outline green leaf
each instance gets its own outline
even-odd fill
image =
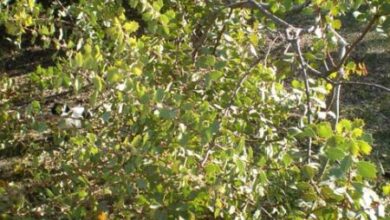
[[[344,119],[342,120],[337,124],[336,129],[337,133],[340,134],[344,131],[351,131],[352,127],[352,125],[351,121],[347,120],[348,119]]]
[[[208,181],[214,181],[216,179],[216,175],[220,173],[221,171],[219,166],[213,163],[208,163],[210,164],[207,164],[205,168],[206,174]]]
[[[292,80],[291,84],[293,88],[298,88],[296,89],[301,88],[302,84],[300,81],[293,79],[295,80]]]
[[[303,131],[300,129],[296,127],[290,127],[292,128],[288,128],[288,134],[294,137],[295,136],[296,136],[302,133]]]
[[[47,124],[43,122],[35,122],[33,125],[34,130],[35,130],[40,133],[41,133],[47,130],[48,128]]]
[[[346,142],[348,144],[350,151],[353,156],[358,156],[360,152],[359,146],[355,141],[351,140],[350,140]]]
[[[141,65],[137,65],[133,67],[132,66],[131,73],[137,76],[143,75],[142,74],[143,72],[142,67]]]
[[[83,55],[79,52],[77,53],[76,54],[74,59],[75,63],[75,66],[78,67],[82,67],[83,65]]]
[[[283,156],[282,160],[285,166],[289,166],[293,161],[294,163],[294,159],[290,156],[291,155],[287,153]]]
[[[102,114],[102,118],[105,123],[109,122],[109,121],[111,117],[111,113],[108,111],[107,111]]]
[[[345,156],[345,150],[344,152],[341,148],[335,147],[331,147],[326,149],[326,155],[327,155],[329,159],[334,161],[343,159]]]
[[[168,108],[163,108],[156,110],[156,114],[163,119],[168,120],[174,119],[176,115],[176,111],[172,110]]]
[[[39,113],[41,109],[41,106],[39,102],[35,100],[33,102],[32,100],[31,107],[31,111],[34,113]]]
[[[143,139],[141,135],[136,135],[133,139],[130,144],[130,146],[136,148],[136,147],[140,147],[142,142],[142,138]]]
[[[223,76],[223,72],[219,71],[211,71],[209,74],[210,79],[212,80],[216,80]]]
[[[333,147],[337,147],[344,146],[345,140],[345,138],[339,135],[336,135],[332,137],[327,140],[326,145],[326,146]]]
[[[331,176],[335,176],[337,178],[343,178],[347,171],[348,172],[351,167],[353,163],[352,157],[351,156],[347,156],[341,161],[340,165],[332,169],[331,168],[330,174]]]
[[[122,74],[119,73],[117,68],[112,68],[114,67],[110,68],[109,68],[107,72],[107,79],[109,83],[114,83],[119,82],[122,78]]]
[[[103,79],[101,77],[97,76],[96,75],[93,79],[93,81],[94,87],[96,91],[101,92],[103,89]]]
[[[362,128],[364,125],[365,124],[363,120],[361,119],[355,119],[352,123],[352,128]]]
[[[369,155],[371,152],[372,148],[367,142],[360,140],[358,140],[357,143],[358,147],[359,145],[360,152],[361,152],[366,155]]]
[[[314,137],[316,136],[316,132],[310,127],[305,127],[302,133],[298,135],[300,136],[299,137],[303,138],[310,137]]]
[[[208,56],[203,56],[199,57],[197,61],[196,62],[196,66],[199,68],[207,68],[215,65],[216,61],[215,57],[211,55],[206,55]]]
[[[383,194],[389,196],[390,194],[390,184],[388,184],[382,187]]]
[[[156,90],[155,95],[156,102],[160,103],[162,102],[164,98],[165,92],[163,89],[160,88]]]
[[[302,172],[303,176],[307,179],[312,179],[316,174],[318,170],[316,166],[308,164],[303,167]]]
[[[358,174],[365,178],[370,179],[375,179],[376,177],[377,170],[375,165],[370,162],[362,161],[361,161],[357,163],[357,168]]]
[[[157,1],[153,1],[153,6],[154,10],[159,11],[161,11],[159,10],[163,7],[164,3],[163,0],[155,0]]]
[[[355,138],[361,137],[363,134],[363,130],[359,128],[354,128],[356,129],[353,129],[352,133],[352,137]]]
[[[300,191],[302,198],[306,201],[314,201],[317,197],[316,193],[313,187],[313,186],[306,182],[299,182],[297,185],[297,186]]]
[[[139,24],[138,23],[134,21],[129,21],[131,22],[126,22],[123,26],[124,30],[129,33],[129,34],[134,32],[138,30],[139,26]]]
[[[318,124],[316,128],[317,128],[317,133],[319,137],[324,138],[328,138],[332,136],[333,136],[333,131],[331,126],[329,122],[324,122],[319,124]]]

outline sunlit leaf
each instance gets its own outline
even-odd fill
[[[375,179],[376,177],[377,170],[375,165],[370,162],[362,161],[361,161],[357,163],[357,170],[359,174],[365,178],[371,179]]]

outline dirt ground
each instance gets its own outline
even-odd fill
[[[390,171],[390,93],[379,89],[365,86],[353,85],[344,85],[342,92],[342,106],[341,113],[343,117],[352,118],[362,118],[366,123],[366,129],[373,134],[374,140],[374,151],[372,155],[377,162],[382,164],[385,170]],[[376,83],[390,88],[390,40],[383,36],[381,36],[377,33],[371,31],[359,45],[352,56],[358,56],[366,65],[368,72],[367,76],[352,77],[353,81],[359,81]],[[357,37],[358,33],[351,33],[346,36],[351,40]]]

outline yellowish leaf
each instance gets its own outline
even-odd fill
[[[97,220],[107,220],[108,218],[107,213],[105,212],[100,212],[98,216],[97,215]]]

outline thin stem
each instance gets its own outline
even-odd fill
[[[216,53],[217,48],[220,44],[221,39],[224,32],[225,32],[226,28],[226,26],[228,25],[224,24],[221,30],[218,35],[217,40],[214,46],[212,54],[215,55]],[[232,15],[233,11],[233,7],[232,9],[231,7],[228,15],[228,18],[226,19],[230,19]]]
[[[336,72],[342,67],[348,58],[353,49],[357,46],[360,41],[363,40],[366,35],[374,25],[377,20],[378,20],[380,16],[379,14],[375,14],[374,16],[368,24],[361,34],[351,45],[346,51],[342,58],[340,60],[336,67],[331,70],[327,72],[327,75],[332,74],[330,73]]]
[[[305,84],[306,101],[307,111],[308,124],[310,125],[312,122],[312,118],[311,99],[310,90],[309,79],[306,68],[306,63],[303,57],[300,47],[299,43],[299,39],[298,37],[292,42],[294,45],[294,47],[297,53],[299,58],[299,62],[300,62],[303,75]],[[307,155],[308,157],[308,163],[312,162],[311,161],[312,145],[312,138],[309,138],[308,143]]]

